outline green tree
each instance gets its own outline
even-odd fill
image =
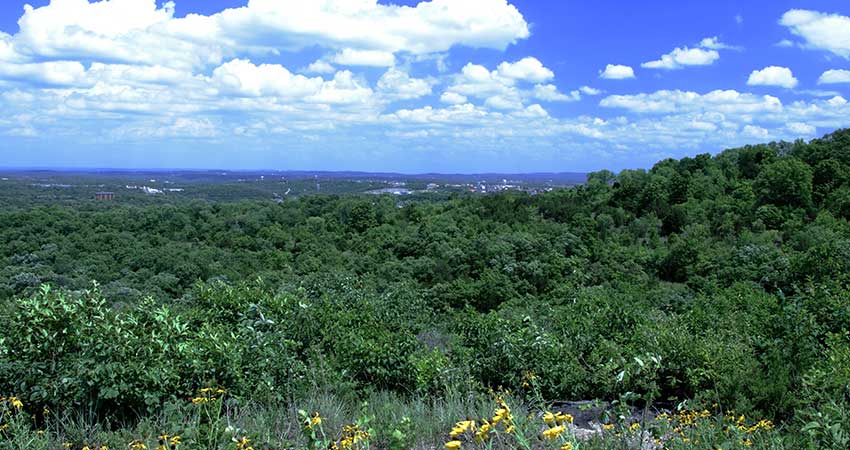
[[[812,208],[813,173],[810,167],[803,162],[793,158],[784,158],[768,165],[758,174],[754,183],[754,188],[759,204],[771,204],[775,206],[808,209]]]

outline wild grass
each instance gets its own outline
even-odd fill
[[[265,405],[241,401],[223,394],[206,402],[185,402],[166,405],[159,413],[147,416],[137,423],[116,424],[109,428],[90,414],[77,411],[38,418],[4,401],[3,429],[0,433],[0,449],[75,450],[129,449],[134,450],[244,450],[276,449],[426,450],[448,448],[476,449],[573,450],[653,449],[770,449],[801,448],[801,443],[789,441],[770,421],[746,418],[729,412],[688,410],[666,413],[641,422],[630,422],[615,418],[607,423],[594,424],[594,432],[578,436],[570,415],[548,411],[546,407],[502,394],[471,394],[451,397],[405,397],[391,392],[375,392],[364,396],[362,402],[355,402],[327,392],[316,392],[280,405]]]

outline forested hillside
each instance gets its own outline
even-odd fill
[[[286,427],[259,426],[257,417],[307,404],[318,412],[317,395],[338,400],[339,421],[363,399],[384,398],[389,406],[371,402],[371,448],[404,448],[450,437],[439,426],[470,417],[490,389],[527,408],[549,407],[553,401],[594,399],[641,408],[710,410],[721,422],[726,414],[770,420],[778,429],[729,438],[729,430],[652,433],[667,448],[846,448],[850,440],[850,131],[846,129],[813,141],[751,146],[656,164],[651,170],[592,173],[586,185],[542,194],[452,195],[448,200],[401,200],[391,196],[310,196],[280,203],[191,201],[138,205],[84,201],[54,205],[9,205],[0,213],[0,392],[20,399],[27,424],[1,435],[50,447],[55,442],[110,444],[145,438],[153,449],[162,427],[180,428],[188,448],[244,448],[222,436],[216,444],[201,444],[200,429],[214,430],[211,419],[194,425],[177,419],[189,396],[206,386],[227,389],[226,417],[260,448],[298,448],[318,442]],[[439,423],[402,425],[401,412],[386,413],[393,403],[425,406]],[[471,401],[462,418],[432,408]],[[599,420],[634,432],[637,428],[614,415]],[[573,443],[598,448],[630,445],[600,440]],[[504,438],[496,448],[523,447]]]

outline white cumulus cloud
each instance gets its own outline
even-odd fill
[[[503,62],[497,68],[499,74],[503,77],[519,80],[540,83],[554,78],[554,73],[543,65],[539,60],[533,57],[527,57],[513,63]]]
[[[840,96],[836,96],[827,101],[827,102],[830,106],[837,107],[843,106],[847,104],[848,103],[846,99],[844,97]]]
[[[769,137],[770,133],[768,130],[762,127],[754,125],[746,125],[743,129],[744,135],[752,137],[761,139],[765,139]]]
[[[845,58],[850,58],[850,17],[837,14],[828,14],[810,10],[795,9],[787,11],[782,17],[779,23],[786,27],[794,34],[804,39],[806,47],[828,51]]]
[[[582,86],[579,90],[581,93],[590,96],[594,96],[602,94],[602,91],[588,86]]]
[[[640,64],[643,68],[672,70],[683,68],[687,66],[700,66],[711,65],[721,57],[716,50],[708,50],[700,48],[691,48],[685,47],[675,49],[670,53],[661,56],[661,59]]]
[[[681,113],[691,111],[709,110],[729,114],[746,114],[778,112],[784,107],[779,99],[768,95],[762,96],[730,90],[718,90],[703,94],[688,91],[672,90],[663,90],[652,93],[646,93],[630,95],[614,95],[603,98],[599,105],[603,107],[624,109],[639,113]]]
[[[850,70],[832,69],[825,72],[819,77],[818,84],[829,84],[850,83]]]
[[[336,73],[336,68],[331,64],[326,61],[320,59],[320,60],[315,61],[307,66],[304,71],[310,73],[323,74],[332,73]]]
[[[729,45],[721,42],[717,36],[703,38],[699,43],[699,47],[707,49],[720,50],[726,50],[724,49],[733,50],[742,50],[742,48],[738,46]]]
[[[283,66],[279,65],[265,64],[257,66],[247,60],[236,59],[222,65],[213,71],[212,80],[225,93],[234,95],[258,97],[262,96],[301,97],[316,94],[323,84],[323,80],[319,78],[308,78],[304,76],[293,74]]]
[[[561,93],[553,83],[542,83],[555,77],[554,73],[535,58],[528,57],[516,62],[503,62],[497,66],[496,70],[489,70],[486,66],[470,63],[463,67],[462,72],[454,76],[454,82],[447,88],[446,92],[469,98],[482,99],[487,107],[502,110],[519,110],[526,107],[526,101],[532,98],[549,102],[579,100],[581,94],[577,91],[568,95]],[[447,100],[458,100],[457,96],[447,97]],[[532,87],[529,83],[537,83]],[[449,101],[448,103],[463,103]]]
[[[793,133],[804,136],[811,136],[815,134],[817,130],[815,126],[808,124],[800,122],[792,122],[787,124],[786,128]]]
[[[332,80],[324,82],[318,92],[307,99],[309,101],[326,104],[347,104],[364,103],[371,100],[373,93],[371,88],[355,78],[352,72],[346,70],[337,72]]]
[[[52,0],[48,5],[38,8],[27,6],[19,22],[20,32],[11,38],[17,54],[39,59],[100,61],[191,68],[218,66],[223,60],[245,53],[275,54],[281,50],[292,51],[315,46],[336,51],[336,58],[346,65],[391,65],[388,54],[404,53],[426,55],[447,51],[456,46],[502,49],[530,35],[528,25],[517,9],[505,0],[438,0],[424,1],[413,7],[380,4],[377,0],[251,0],[243,7],[227,9],[212,15],[191,14],[179,18],[174,15],[175,2],[167,1],[158,6],[156,0]],[[0,52],[7,52],[8,42],[3,37]]]
[[[460,94],[453,92],[445,92],[440,96],[440,101],[447,104],[452,105],[464,104],[468,102],[468,98]]]
[[[619,80],[624,79],[635,78],[634,71],[632,67],[625,65],[618,65],[608,64],[604,71],[600,71],[600,77],[606,79]]]
[[[572,91],[569,95],[561,93],[555,85],[549,84],[543,85],[539,84],[534,87],[533,97],[540,100],[548,102],[558,102],[577,101],[581,100],[581,96],[580,91],[576,90]]]
[[[170,1],[158,7],[155,0],[107,0],[91,3],[87,0],[51,0],[50,4],[36,9],[26,4],[24,14],[19,21],[20,31],[12,37],[16,51],[22,55],[36,59],[71,60],[90,60],[104,62],[118,62],[187,67],[218,64],[222,59],[223,46],[227,45],[227,39],[222,36],[222,40],[209,39],[205,42],[183,38],[180,33],[196,21],[174,18],[174,3]]]
[[[76,61],[57,61],[38,63],[27,63],[21,64],[7,63],[0,61],[0,79],[4,79],[26,83],[30,83],[53,86],[70,86],[86,84],[86,70],[82,64]]]
[[[395,57],[392,52],[373,50],[356,50],[348,48],[333,56],[332,62],[340,65],[357,66],[389,67],[395,65]]]
[[[777,86],[787,88],[793,88],[797,86],[798,80],[794,77],[792,71],[787,67],[769,66],[761,70],[755,70],[750,75],[747,84],[753,86]]]
[[[720,56],[718,50],[740,50],[740,48],[726,44],[721,42],[717,36],[703,38],[696,47],[692,48],[686,46],[682,48],[676,48],[669,53],[662,55],[660,59],[643,63],[641,67],[652,69],[661,69],[670,70],[681,69],[690,66],[705,66],[710,65],[719,60]]]
[[[251,0],[246,7],[225,10],[215,18],[219,28],[229,35],[236,35],[244,42],[281,47],[301,48],[316,43],[327,47],[421,54],[444,52],[457,45],[482,48],[504,49],[509,45],[530,35],[528,25],[519,11],[505,0],[438,0],[424,1],[412,7],[380,4],[377,0]]]
[[[389,98],[395,100],[406,100],[419,98],[431,94],[433,81],[431,80],[413,78],[406,72],[395,68],[391,68],[378,80],[377,87],[379,92]]]

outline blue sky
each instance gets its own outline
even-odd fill
[[[815,137],[850,124],[850,4],[842,0],[772,1],[580,1],[432,0],[427,2],[359,0],[174,0],[32,0],[28,3],[8,0],[0,8],[0,166],[366,170],[412,172],[480,172],[581,171],[646,167],[666,157],[681,157],[750,143]]]

